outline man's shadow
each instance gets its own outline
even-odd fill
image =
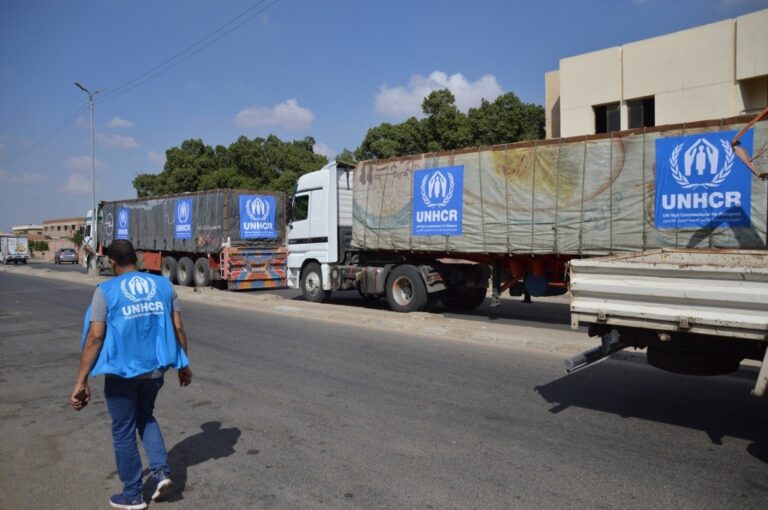
[[[241,430],[235,427],[222,429],[219,421],[211,421],[201,425],[202,432],[188,437],[175,445],[168,453],[169,465],[173,482],[173,490],[165,499],[170,502],[182,500],[187,481],[187,471],[189,467],[197,465],[209,460],[227,457],[235,453],[234,447],[241,434]]]

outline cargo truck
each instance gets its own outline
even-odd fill
[[[765,355],[768,342],[768,250],[719,250],[662,249],[643,253],[571,261],[570,270],[572,328],[588,326],[590,336],[600,337],[600,345],[565,361],[568,373],[582,368],[613,353],[629,347],[646,350],[648,363],[663,370],[690,375],[718,375],[736,371],[744,359],[763,361],[753,394],[763,397],[768,381],[768,360]]]
[[[286,199],[283,193],[242,190],[213,190],[145,198],[103,202],[99,204],[97,237],[99,246],[93,246],[93,238],[87,228],[85,242],[90,253],[97,253],[100,269],[108,269],[107,259],[103,256],[105,246],[117,239],[130,240],[137,251],[140,269],[164,275],[179,285],[202,287],[220,283],[233,290],[285,287],[285,263],[287,255],[285,244]]]
[[[739,247],[760,249],[706,249],[667,248],[639,253],[570,261],[571,312],[572,328],[587,326],[590,336],[600,337],[599,346],[566,360],[566,370],[571,373],[624,348],[646,349],[648,363],[666,371],[694,375],[717,375],[737,371],[744,360],[762,361],[753,394],[762,397],[768,385],[768,254],[765,225],[758,218],[766,216],[766,202],[761,190],[765,190],[768,164],[764,156],[768,141],[765,128],[756,122],[768,116],[767,108],[730,140],[720,140],[725,158],[704,175],[710,199],[720,186],[713,186],[731,162],[742,178],[750,178],[749,170],[758,178],[720,193],[724,198],[729,193],[741,193],[742,208],[725,212],[715,223],[729,225],[740,240]],[[657,158],[657,172],[662,175],[669,170],[674,180],[682,180],[688,173],[684,154],[690,150],[683,139],[672,141],[670,157]],[[746,207],[744,193],[752,192],[751,219]],[[694,145],[705,137],[691,138],[693,150],[699,153],[707,152],[707,148],[699,149]],[[741,143],[755,125],[754,139]],[[711,227],[700,232],[706,237],[714,234]],[[745,166],[736,167],[734,152]],[[682,157],[682,166],[673,158],[675,154]],[[692,221],[696,217],[691,216],[676,221]],[[749,142],[754,142],[755,152],[753,157]],[[706,168],[710,158],[702,158]],[[694,186],[680,188],[696,191]],[[674,198],[680,202],[683,192]]]
[[[767,145],[766,121],[750,127],[738,149],[729,144],[737,129],[744,128],[749,118],[739,118],[632,130],[576,138],[528,142],[362,162],[355,166],[335,161],[320,170],[300,176],[293,199],[288,232],[288,287],[300,289],[307,301],[326,301],[334,290],[354,290],[369,298],[386,297],[391,310],[403,312],[428,310],[441,302],[448,310],[470,310],[484,301],[490,283],[492,304],[498,304],[501,293],[536,296],[564,293],[567,289],[567,263],[573,260],[666,248],[766,249],[766,182],[751,178],[736,152]],[[664,173],[658,174],[657,158],[666,164]]]
[[[0,263],[3,263],[7,265],[12,263],[17,264],[19,263],[26,264],[29,257],[29,249],[28,238],[25,236],[11,235],[0,234]]]

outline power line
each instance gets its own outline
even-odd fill
[[[261,14],[281,0],[273,0],[259,10],[266,0],[261,0],[253,5],[203,37],[184,49],[143,73],[128,81],[104,93],[99,101],[94,104],[98,104],[113,99],[137,87],[175,67],[221,39],[254,18]],[[74,112],[47,134],[31,144],[15,153],[7,156],[0,155],[0,161],[13,161],[24,157],[38,149],[54,138],[66,128],[77,120],[78,116],[86,109],[87,105],[83,105]],[[256,12],[237,23],[236,22],[256,9]]]
[[[15,153],[5,156],[0,156],[0,160],[5,161],[12,161],[22,158],[38,149],[54,138],[67,127],[76,121],[79,116],[87,107],[85,104],[81,106],[46,135]]]
[[[281,0],[274,0],[259,9],[267,0],[261,0],[255,4],[228,21],[213,31],[178,53],[138,76],[105,93],[96,104],[111,100],[137,87],[175,67],[221,39],[264,12]],[[258,10],[236,24],[236,22],[254,9]],[[211,40],[211,38],[224,30],[225,31]],[[203,44],[206,40],[210,40]]]

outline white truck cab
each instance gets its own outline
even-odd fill
[[[347,163],[332,161],[320,170],[300,176],[292,201],[292,212],[288,227],[288,235],[289,255],[287,261],[287,281],[290,288],[303,289],[307,298],[314,301],[323,301],[329,296],[332,289],[330,276],[332,268],[341,262],[351,241],[353,192],[352,183],[354,166]]]

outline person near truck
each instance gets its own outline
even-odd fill
[[[136,265],[137,257],[132,244],[125,240],[114,240],[105,251],[116,277],[98,285],[86,315],[82,353],[77,378],[70,399],[71,406],[77,411],[83,409],[92,396],[87,377],[105,374],[104,395],[111,418],[114,453],[119,477],[123,484],[123,491],[110,497],[110,504],[114,509],[139,510],[148,507],[143,497],[142,464],[135,437],[138,432],[147,456],[151,473],[148,480],[154,502],[169,494],[172,485],[167,452],[160,428],[153,414],[156,397],[164,382],[164,372],[169,368],[177,369],[180,386],[190,385],[192,376],[187,355],[187,340],[183,326],[178,299],[168,278],[139,272]]]

